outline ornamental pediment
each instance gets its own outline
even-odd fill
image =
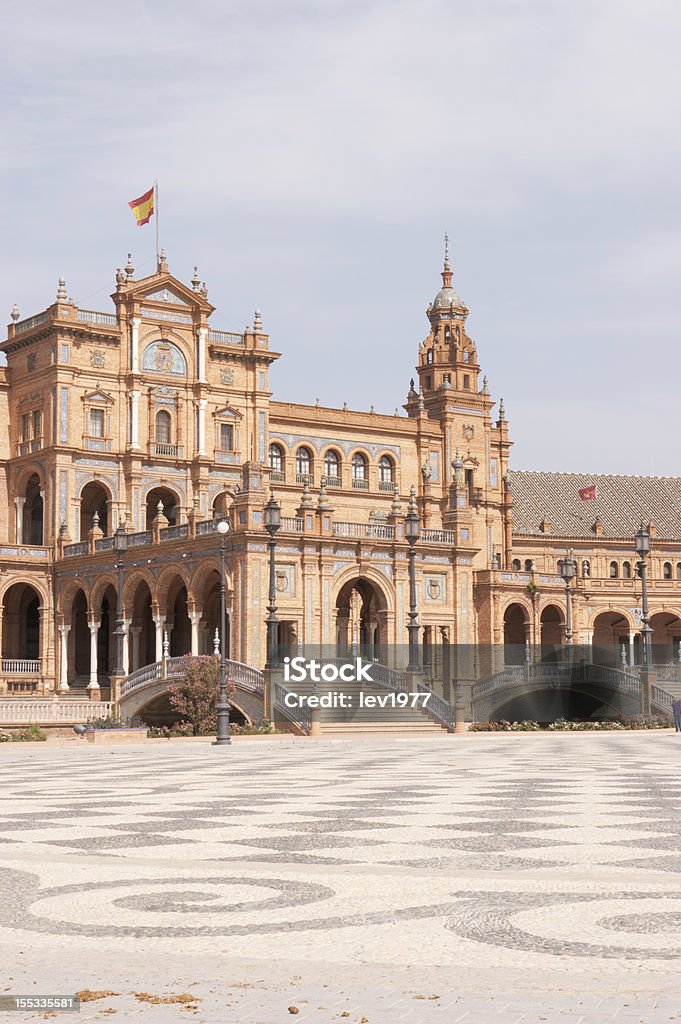
[[[108,394],[99,389],[92,392],[90,392],[82,396],[82,401],[90,403],[95,402],[99,402],[107,404],[113,404],[113,398]]]
[[[167,303],[174,305],[178,305],[187,307],[188,303],[184,297],[179,295],[176,291],[167,287],[166,287],[149,292],[144,295],[145,300],[150,301],[155,301]]]
[[[214,417],[222,419],[234,419],[232,420],[242,419],[242,415],[239,411],[228,406],[215,410]]]

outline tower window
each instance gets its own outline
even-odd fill
[[[283,449],[279,445],[272,443],[269,447],[269,466],[271,470],[279,473],[283,472],[284,462],[284,456]]]
[[[101,438],[105,435],[104,426],[104,419],[105,413],[103,409],[91,409],[89,415],[89,433],[91,437]]]
[[[464,374],[463,379],[463,388],[467,390],[471,389],[470,388],[470,375],[468,374]]]
[[[426,376],[425,378],[425,382],[426,390],[430,390],[432,385],[432,380],[431,376]]]
[[[617,561],[611,561],[609,568],[609,575],[611,579],[615,579],[619,577],[619,567]]]
[[[22,441],[28,441],[30,437],[31,419],[30,414],[23,414],[22,417]]]
[[[433,351],[434,350],[430,349],[427,351],[426,360],[427,364],[429,365],[433,363]]]
[[[234,451],[234,429],[232,424],[224,423],[220,423],[219,428],[220,449],[223,451]]]
[[[171,427],[172,423],[170,413],[165,410],[162,410],[157,413],[155,423],[155,437],[156,443],[163,444],[171,444]]]
[[[445,345],[450,343],[450,329],[449,325],[445,325],[444,330],[444,341]]]
[[[625,560],[622,565],[622,579],[630,579],[632,575],[631,567],[631,563]]]
[[[521,567],[521,562],[518,558],[512,560],[512,570],[515,571],[520,571]]]
[[[663,580],[672,580],[672,564],[669,562],[665,562],[663,566]]]

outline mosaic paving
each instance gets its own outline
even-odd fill
[[[186,1018],[181,1005],[148,1005],[133,994],[192,992],[195,1020],[265,1024],[293,1019],[318,1023],[341,1020],[386,1024],[402,1021],[658,1021],[681,1018],[674,968],[681,955],[681,819],[677,797],[681,738],[668,732],[651,734],[433,737],[398,741],[242,741],[227,750],[192,741],[111,748],[83,743],[0,749],[0,959],[13,967],[3,991],[71,993],[87,987],[117,993],[84,1005],[77,1020],[102,1020],[114,1009],[122,1019],[165,1021]]]

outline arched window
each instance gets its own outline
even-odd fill
[[[590,578],[591,571],[590,568],[590,562],[588,559],[584,559],[581,564],[582,576],[584,578]]]
[[[309,449],[304,446],[296,450],[296,468],[297,482],[302,483],[311,482],[312,459],[312,455]]]
[[[381,482],[388,483],[392,483],[394,476],[394,464],[392,459],[388,455],[383,455],[379,461],[379,478]]]
[[[533,560],[531,559],[526,559],[524,565],[524,570],[527,571],[533,571]]]
[[[663,565],[663,580],[672,580],[672,564],[669,562],[665,562]]]
[[[354,488],[364,489],[368,489],[368,465],[366,457],[361,453],[355,453],[352,458],[352,484]]]
[[[677,580],[681,580],[681,562],[680,562],[676,564],[676,578]]]
[[[157,444],[171,444],[172,434],[172,421],[170,413],[166,410],[161,410],[156,414],[155,425],[155,439]]]
[[[280,479],[283,477],[284,467],[284,453],[282,448],[279,444],[272,443],[269,447],[269,466],[272,471],[272,477],[275,474],[281,474],[281,477],[275,477],[275,479]]]
[[[631,562],[625,561],[622,565],[622,579],[629,579],[632,577]]]
[[[521,561],[518,559],[513,559],[512,564],[512,570],[515,571],[520,571],[521,567]]]
[[[326,483],[332,482],[338,484],[340,475],[340,458],[337,452],[333,450],[330,450],[325,453],[324,460],[324,474]]]
[[[609,568],[609,575],[611,579],[615,579],[619,577],[619,564],[615,561],[611,561]]]

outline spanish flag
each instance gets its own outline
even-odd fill
[[[147,224],[154,212],[155,185],[140,197],[129,202],[129,205],[132,210],[137,222],[137,226],[141,226]]]
[[[577,490],[581,501],[588,501],[597,500],[597,484],[593,484]]]

